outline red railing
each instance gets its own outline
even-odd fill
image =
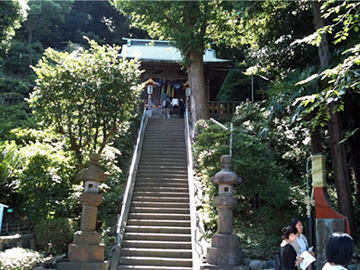
[[[217,116],[232,116],[236,110],[236,107],[242,102],[240,101],[211,101],[207,103],[209,104],[209,109],[210,117]]]

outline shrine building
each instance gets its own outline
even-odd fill
[[[185,92],[184,85],[188,80],[188,75],[186,70],[181,63],[183,56],[179,50],[168,41],[137,39],[133,39],[123,38],[127,43],[122,46],[120,56],[129,59],[137,58],[141,63],[140,69],[145,71],[141,76],[141,81],[145,82],[151,79],[157,84],[153,90],[152,99],[152,103],[156,106],[160,105],[160,94],[165,91],[171,97],[175,97],[185,99]],[[215,50],[211,49],[206,49],[204,56],[204,73],[206,85],[208,102],[214,101],[227,74],[231,60],[217,59]],[[145,89],[142,93],[141,97],[147,104],[148,95]]]

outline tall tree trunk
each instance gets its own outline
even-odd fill
[[[321,153],[323,153],[322,140],[322,138],[320,128],[321,127],[317,126],[316,125],[315,130],[311,130],[310,136],[311,140],[311,151],[313,155]],[[304,119],[308,122],[312,122],[310,121],[315,118],[316,114],[316,112],[315,110],[310,113],[306,115]]]
[[[349,219],[351,233],[354,234],[354,217],[352,201],[351,197],[350,180],[345,148],[344,145],[339,142],[344,139],[343,133],[340,114],[339,112],[332,112],[335,106],[335,102],[331,102],[329,105],[330,114],[331,118],[328,124],[328,128],[330,140],[330,144],[332,161],[332,165],[334,173],[334,177],[337,191],[339,212],[344,215]],[[321,37],[321,42],[318,51],[322,69],[326,69],[328,66],[330,58],[330,53],[326,33]],[[324,20],[321,13],[320,6],[321,8],[321,3],[316,1],[312,1],[312,6],[315,29],[315,31],[324,26]]]
[[[328,66],[330,58],[330,52],[327,38],[326,34],[322,34],[321,42],[318,48],[318,50],[321,66],[325,70]],[[325,26],[323,16],[322,18],[321,9],[321,2],[316,1],[312,1],[312,8],[314,21],[315,30],[317,30],[324,27]]]
[[[33,52],[32,47],[33,30],[32,24],[31,26],[30,24],[25,22],[24,25],[28,33],[28,39],[27,50],[29,54],[28,58],[29,60],[29,71],[30,69],[30,65],[31,67],[33,63],[33,59],[32,52]]]
[[[335,113],[331,113],[331,118],[328,124],[328,127],[330,139],[331,154],[334,173],[335,182],[337,191],[339,212],[349,218],[350,224],[351,233],[354,234],[354,223],[353,208],[351,196],[350,179],[349,172],[344,144],[339,144],[344,138],[341,123],[340,113]],[[331,112],[333,111],[335,105],[335,101],[329,104],[329,108]]]
[[[360,204],[360,150],[359,152],[360,146],[360,130],[358,130],[348,139],[348,143],[350,147],[350,154],[351,178],[355,185],[355,195],[358,207]],[[352,131],[360,127],[360,122],[358,106],[359,102],[358,94],[346,94],[345,99],[345,111],[348,123],[348,129]]]
[[[310,136],[311,140],[311,145],[312,153],[313,155],[318,154],[323,152],[323,148],[321,143],[322,141],[320,130],[319,126],[318,128],[317,126],[314,131],[312,131]]]
[[[209,119],[209,107],[207,102],[205,82],[204,74],[203,59],[203,54],[197,51],[193,50],[188,53],[187,57],[191,62],[188,68],[188,73],[189,81],[191,92],[191,107],[192,119],[194,126],[197,120],[204,119]]]

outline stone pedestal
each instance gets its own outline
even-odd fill
[[[328,198],[327,187],[325,163],[325,156],[320,154],[312,156],[312,175],[314,191],[314,196],[316,211],[315,229],[316,233],[316,241],[315,252],[317,261],[316,262],[317,269],[321,269],[326,262],[326,247],[329,239],[334,232],[341,231],[350,234],[350,229],[349,222],[347,217],[337,212],[332,206]]]
[[[68,262],[61,262],[57,264],[57,269],[64,270],[107,270],[110,264],[104,260],[105,245],[100,243],[100,234],[95,231],[96,226],[98,206],[102,203],[102,195],[98,194],[98,187],[100,182],[106,181],[107,177],[98,166],[99,164],[100,155],[96,154],[90,154],[90,167],[81,173],[80,180],[84,181],[85,193],[81,195],[79,200],[83,205],[81,221],[81,231],[76,232],[74,235],[74,243],[69,245],[68,254]]]
[[[223,270],[235,270],[244,269],[240,266],[242,259],[242,254],[239,248],[239,239],[237,235],[232,234],[232,216],[233,209],[236,205],[236,200],[233,196],[233,186],[238,184],[242,181],[235,173],[230,170],[231,166],[231,157],[226,155],[221,157],[222,170],[219,172],[211,179],[212,183],[219,185],[219,196],[215,198],[215,205],[218,209],[218,234],[213,235],[211,246],[207,250],[207,264],[199,267],[204,270],[210,269]]]
[[[237,266],[241,264],[242,255],[239,246],[239,241],[238,236],[231,234],[217,234],[213,236],[211,246],[207,250],[207,261],[209,264],[216,265],[227,266],[225,265],[232,266]]]

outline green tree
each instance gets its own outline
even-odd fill
[[[49,26],[50,22],[64,22],[66,14],[70,12],[70,8],[73,3],[73,0],[69,1],[57,1],[47,0],[45,1],[30,1],[29,4],[30,9],[28,14],[27,19],[23,24],[26,29],[27,33],[27,47],[29,63],[30,67],[33,63],[33,55],[36,51],[33,45],[33,38],[35,34],[42,35],[47,35],[51,34]]]
[[[6,199],[14,188],[18,183],[14,179],[14,173],[17,168],[19,164],[20,156],[18,151],[18,147],[16,146],[14,142],[0,142],[0,193],[2,200]]]
[[[140,26],[146,29],[152,37],[171,41],[181,52],[184,57],[183,63],[188,70],[190,87],[192,90],[191,100],[192,108],[192,118],[194,123],[200,119],[209,119],[203,65],[203,55],[206,48],[212,42],[216,41],[217,32],[225,31],[228,25],[229,9],[232,6],[226,2],[216,1],[138,1],[134,2],[130,1],[113,0],[112,1],[119,11],[132,16],[132,20],[136,26]]]
[[[27,5],[23,2],[12,0],[14,1],[0,1],[0,38],[1,42],[0,45],[0,49],[4,49],[4,46],[6,46],[15,33],[15,29],[20,27],[20,22],[26,18],[26,11]]]
[[[343,141],[344,137],[342,127],[343,121],[339,112],[345,106],[338,101],[347,93],[356,92],[358,77],[356,73],[357,66],[356,59],[357,50],[353,39],[342,46],[336,46],[341,41],[346,40],[353,35],[357,37],[358,25],[359,3],[346,1],[336,3],[332,1],[314,1],[304,4],[299,1],[297,10],[293,14],[312,11],[315,32],[308,33],[302,40],[295,42],[296,36],[290,31],[288,37],[292,47],[305,46],[304,42],[318,46],[318,57],[308,58],[307,63],[312,67],[308,69],[298,63],[298,58],[294,62],[300,70],[298,80],[302,82],[295,86],[294,73],[295,67],[288,66],[287,70],[283,69],[283,75],[276,77],[281,81],[274,83],[275,87],[282,90],[275,92],[277,102],[271,104],[277,108],[286,108],[278,104],[284,104],[284,100],[288,101],[285,107],[293,109],[294,100],[304,101],[301,105],[297,104],[294,115],[301,116],[311,128],[311,136],[313,147],[313,153],[321,152],[321,144],[318,139],[319,129],[327,127],[329,134],[334,175],[337,188],[339,211],[348,217],[351,223],[352,233],[354,232],[351,190],[345,145]],[[263,65],[260,61],[256,61],[257,66],[253,70],[264,72],[271,69]],[[258,32],[271,33],[265,40],[278,37],[266,29]],[[267,12],[264,20],[271,22],[273,17]],[[284,6],[292,4],[281,1],[276,1],[283,4],[278,5],[282,10]],[[262,53],[264,48],[260,47],[254,51]],[[263,34],[255,37],[255,41],[259,40],[259,36],[267,37]],[[344,60],[342,52],[350,56]],[[336,68],[329,68],[340,62]],[[309,75],[309,69],[316,73]],[[335,36],[325,34],[335,32]],[[354,101],[357,99],[351,98],[347,101]],[[354,119],[347,115],[346,119]],[[326,18],[330,25],[325,24]],[[292,76],[292,82],[287,80]],[[278,22],[274,19],[273,24]],[[354,152],[354,157],[358,156]]]
[[[315,111],[317,112],[313,126],[323,126],[327,125],[329,131],[331,151],[331,155],[338,198],[339,211],[350,219],[350,228],[353,236],[355,232],[353,205],[351,195],[351,188],[347,157],[344,141],[343,125],[340,112],[344,110],[344,101],[348,100],[350,107],[353,107],[355,99],[350,97],[359,92],[360,85],[359,80],[359,56],[360,47],[357,39],[359,30],[359,25],[360,3],[345,1],[334,6],[332,1],[326,1],[322,3],[313,1],[312,5],[314,17],[315,28],[315,32],[311,35],[297,42],[305,42],[317,46],[321,65],[321,69],[319,73],[315,73],[298,84],[306,84],[321,77],[321,91],[314,95],[301,98],[303,106],[308,106],[308,111]],[[342,46],[337,46],[336,49],[341,51],[345,57],[340,57],[335,63],[336,67],[330,68],[335,65],[331,61],[331,53],[327,35],[335,32],[333,39],[333,44],[336,45],[345,40],[351,40]],[[352,161],[353,165],[360,165],[356,148],[356,140],[350,140],[350,144],[353,158]],[[358,171],[353,169],[357,189],[359,190],[360,174],[356,173]],[[325,18],[331,18],[330,25],[325,25]],[[355,119],[351,113],[345,118],[350,119]],[[352,132],[354,134],[360,127],[358,124]],[[354,112],[352,109],[346,111],[347,113]],[[357,190],[357,198],[360,198],[359,192]]]
[[[247,103],[243,102],[238,108],[232,120],[234,127],[232,170],[244,180],[240,185],[234,187],[234,196],[237,200],[237,205],[234,210],[234,230],[240,237],[242,247],[247,248],[274,250],[279,240],[281,227],[297,213],[304,209],[303,199],[301,191],[305,185],[304,172],[306,160],[309,153],[309,144],[302,141],[302,136],[304,127],[300,125],[293,129],[289,128],[285,119],[271,126],[266,125],[270,115],[263,102]],[[210,122],[200,121],[197,126],[199,134],[194,146],[196,159],[198,163],[197,169],[199,178],[204,192],[202,209],[207,219],[207,228],[212,233],[216,231],[216,210],[213,204],[214,198],[217,194],[217,187],[210,182],[210,178],[220,170],[220,156],[229,153],[229,134]],[[285,221],[279,225],[279,220]]]
[[[95,41],[89,41],[91,48],[87,50],[79,50],[71,54],[58,52],[50,48],[46,50],[45,55],[34,69],[38,76],[36,89],[31,96],[30,102],[36,114],[44,125],[55,127],[55,131],[67,137],[71,150],[75,151],[79,165],[82,169],[84,155],[93,152],[101,153],[111,138],[117,133],[126,128],[128,120],[133,116],[133,112],[137,104],[142,86],[138,84],[140,74],[139,63],[135,60],[128,61],[118,58],[119,47],[99,46]]]

